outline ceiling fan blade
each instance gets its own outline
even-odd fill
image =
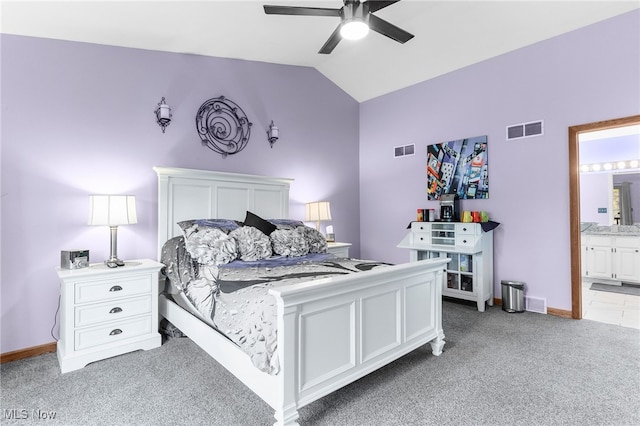
[[[322,16],[339,17],[340,15],[341,9],[306,7],[284,6],[264,5],[264,10],[266,14],[292,15],[315,16]]]
[[[401,0],[384,1],[380,1],[376,0],[374,1],[370,0],[365,2],[365,3],[368,7],[369,12],[375,12],[381,9],[391,5],[400,1]]]
[[[388,37],[403,44],[415,36],[390,23],[370,13],[369,18],[369,25],[370,29]]]
[[[341,24],[337,26],[337,27],[322,47],[318,53],[323,54],[330,54],[334,49],[340,41],[342,39],[340,34]]]

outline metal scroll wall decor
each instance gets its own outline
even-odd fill
[[[249,141],[251,124],[247,118],[243,110],[236,104],[223,96],[207,100],[199,109],[196,116],[196,127],[203,144],[219,154],[224,158],[228,155],[233,155],[243,150]]]

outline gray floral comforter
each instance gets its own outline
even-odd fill
[[[211,318],[211,324],[247,353],[256,367],[270,374],[277,374],[280,369],[277,353],[277,325],[276,320],[277,310],[275,298],[268,294],[268,289],[317,279],[354,273],[386,265],[378,262],[339,258],[327,253],[313,253],[306,256],[294,257],[277,256],[256,261],[246,261],[236,260],[230,263],[209,268],[205,271],[199,271],[200,265],[192,260],[182,237],[176,237],[166,243],[162,251],[162,261],[167,266],[166,271],[170,284],[170,293],[183,292],[196,309],[206,318]]]

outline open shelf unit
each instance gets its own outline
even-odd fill
[[[442,257],[451,259],[447,267],[447,278],[442,295],[476,302],[479,310],[483,313],[486,302],[491,306],[493,302],[493,231],[483,232],[479,223],[449,223],[427,222],[414,222],[411,226],[411,231],[397,247],[410,249],[410,261]]]

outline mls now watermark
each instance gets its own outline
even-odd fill
[[[2,409],[2,418],[6,420],[51,420],[55,419],[57,413],[55,411],[38,409]]]

